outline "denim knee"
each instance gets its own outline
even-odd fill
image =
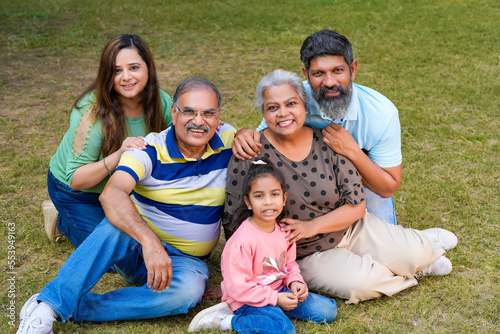
[[[182,291],[177,291],[171,294],[160,292],[162,293],[155,293],[159,295],[154,297],[156,299],[150,301],[150,307],[158,311],[153,317],[176,315],[174,314],[186,314],[191,309],[195,307],[201,300],[203,294],[193,293],[191,289],[185,289]],[[167,290],[163,290],[166,292]]]
[[[203,295],[208,281],[208,276],[201,275],[195,272],[194,272],[183,275],[183,280],[186,282],[185,285],[187,287],[183,293],[183,297],[187,305],[188,304],[194,306],[201,301]]]
[[[295,334],[296,332],[293,324],[287,316],[279,306],[273,306],[269,305],[261,307],[255,307],[247,305],[243,305],[243,306],[234,311],[235,315],[230,322],[234,331],[245,334],[250,333],[256,333],[291,334]]]
[[[180,294],[178,298],[179,298],[179,304],[185,305],[189,308],[192,308],[196,306],[202,299],[205,289],[206,284],[200,285],[201,284],[196,284],[194,285],[188,289],[184,289]]]
[[[201,301],[208,281],[208,267],[200,260],[185,256],[172,256],[173,276],[171,284],[169,288],[175,296],[175,304],[176,304],[187,312],[188,309],[192,308]]]
[[[296,334],[296,332],[295,328],[290,320],[287,320],[289,321],[283,324],[283,329],[282,333],[291,334]]]
[[[110,223],[106,217],[96,226],[95,230],[100,236],[106,240],[110,240],[107,238],[110,238],[117,239],[121,241],[125,241],[132,238],[129,235],[123,232]]]
[[[310,320],[317,323],[330,323],[334,321],[337,315],[337,306],[335,300],[329,298],[323,297],[321,301],[318,304],[317,310],[313,315]]]

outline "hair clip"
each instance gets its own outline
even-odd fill
[[[268,164],[264,161],[262,160],[258,160],[256,161],[252,161],[252,164],[257,165],[263,165]]]

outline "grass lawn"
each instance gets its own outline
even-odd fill
[[[500,119],[500,4],[494,0],[340,1],[176,1],[146,0],[142,1],[0,0],[0,53],[3,67],[0,73],[0,243],[0,327],[4,333],[16,333],[18,313],[25,300],[51,280],[74,249],[70,242],[50,243],[44,234],[41,202],[47,198],[46,175],[49,162],[69,124],[70,107],[74,98],[95,78],[101,49],[111,37],[121,33],[137,33],[146,40],[154,54],[162,88],[171,94],[181,80],[191,75],[200,75],[213,81],[223,93],[222,119],[236,127],[257,127],[262,116],[253,106],[254,87],[260,78],[272,69],[281,68],[301,73],[299,50],[304,39],[313,32],[325,28],[336,30],[350,38],[359,66],[355,82],[374,88],[392,100],[399,110],[402,129],[403,182],[395,197],[398,224],[418,229],[441,226],[454,231],[459,237],[458,247],[447,254],[455,266],[450,276],[423,278],[419,285],[396,295],[349,306],[338,300],[339,316],[329,327],[296,322],[297,333],[347,332],[392,333],[408,332],[469,333],[500,333],[500,259],[499,255],[500,151],[499,135]],[[138,321],[121,321],[102,323],[56,323],[55,333],[184,333],[193,315],[217,301],[204,301],[185,315]],[[210,260],[211,288],[220,284],[219,259],[223,243],[222,239]],[[93,291],[102,292],[126,285],[118,275],[106,274]],[[11,326],[9,314],[15,306],[16,324]],[[9,253],[9,246],[15,246],[15,268]]]

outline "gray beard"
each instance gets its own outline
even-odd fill
[[[319,92],[317,92],[313,89],[311,89],[311,94],[314,99],[318,104],[320,111],[331,119],[334,120],[342,118],[346,113],[351,99],[352,93],[352,80],[346,88],[341,87],[343,86],[336,85],[332,87],[326,87],[324,86],[320,88]],[[341,94],[337,97],[324,97],[324,93],[329,90],[339,91]]]

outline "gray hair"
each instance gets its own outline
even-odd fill
[[[179,108],[178,101],[181,95],[187,92],[195,90],[201,88],[205,88],[211,90],[216,94],[217,100],[217,109],[220,109],[221,105],[221,96],[219,91],[213,83],[206,79],[196,76],[192,76],[182,81],[177,88],[174,94],[173,99],[173,105],[177,108]]]
[[[292,86],[306,107],[309,100],[309,97],[300,78],[296,73],[279,69],[277,69],[269,73],[261,79],[257,85],[256,90],[256,97],[255,106],[262,111],[264,110],[264,99],[263,95],[266,89],[284,84],[288,84]]]

